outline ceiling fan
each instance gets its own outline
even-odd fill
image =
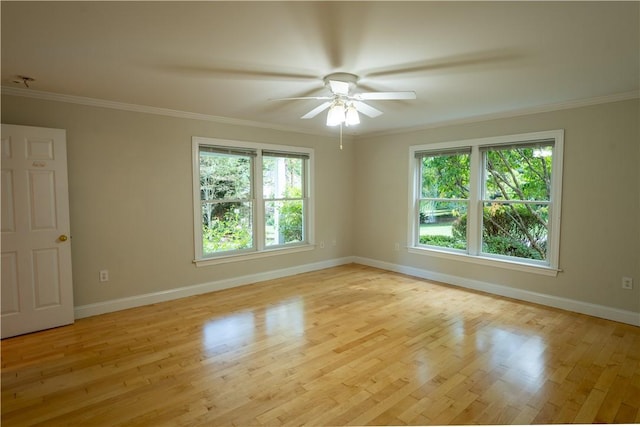
[[[339,72],[327,75],[324,79],[325,86],[330,89],[332,95],[324,96],[315,96],[284,98],[279,98],[275,100],[300,100],[309,99],[325,101],[301,117],[301,119],[312,119],[322,112],[328,109],[326,126],[335,126],[343,124],[347,126],[355,125],[360,123],[358,112],[372,118],[384,113],[362,101],[371,100],[407,100],[416,99],[416,94],[412,91],[390,92],[355,92],[358,78],[355,74]]]

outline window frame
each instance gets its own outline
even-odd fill
[[[425,255],[489,266],[553,276],[559,272],[560,231],[562,190],[562,174],[564,143],[564,129],[464,140],[452,141],[411,146],[409,152],[410,165],[409,176],[408,242],[408,252],[415,254]],[[483,151],[488,147],[513,146],[530,144],[536,141],[548,141],[553,140],[554,147],[552,162],[552,171],[551,190],[549,208],[547,261],[532,260],[482,252],[482,212],[484,193],[484,160]],[[419,203],[421,195],[421,178],[420,159],[416,157],[416,153],[459,149],[471,146],[468,220],[467,225],[467,250],[463,251],[450,248],[421,245],[419,241]]]
[[[264,214],[262,223],[265,232],[261,241],[265,248],[272,249],[289,247],[304,244],[307,240],[307,230],[306,223],[309,194],[307,183],[307,173],[309,156],[305,153],[298,153],[290,151],[262,150],[261,156],[262,162],[261,161],[262,187],[261,189],[262,193],[261,199],[263,212]],[[302,201],[303,205],[302,241],[280,244],[275,244],[271,245],[267,244],[266,227],[266,207],[269,202],[275,203],[280,202],[290,202],[292,201]],[[271,158],[278,158],[276,159],[289,158],[303,160],[301,167],[301,172],[302,180],[300,188],[302,193],[300,197],[279,197],[275,195],[272,197],[267,197],[264,193],[264,157]]]
[[[192,141],[192,166],[194,245],[194,264],[199,267],[266,257],[311,250],[315,248],[315,234],[313,182],[313,163],[314,152],[313,148],[270,144],[193,136]],[[202,211],[200,195],[200,146],[211,146],[223,149],[227,148],[231,151],[240,151],[245,150],[255,152],[252,162],[252,174],[251,189],[253,246],[249,248],[226,251],[215,254],[203,254]],[[304,241],[280,245],[267,246],[265,240],[265,219],[263,189],[263,170],[262,155],[263,151],[270,153],[287,153],[307,158],[303,167],[303,231]]]
[[[232,254],[249,253],[255,251],[256,243],[256,232],[254,223],[254,219],[256,211],[255,202],[255,180],[256,166],[255,159],[257,154],[255,150],[241,149],[237,149],[227,146],[219,146],[211,144],[199,144],[197,150],[197,164],[198,170],[193,171],[198,173],[197,179],[199,198],[198,203],[200,226],[198,230],[201,244],[200,258],[207,259],[212,257],[204,255],[202,240],[202,226],[203,206],[206,204],[219,204],[238,203],[243,204],[248,203],[251,205],[250,214],[252,230],[251,235],[252,243],[251,247],[216,252],[215,257],[222,256],[226,254]],[[202,152],[208,152],[222,156],[231,157],[244,157],[249,159],[249,187],[245,197],[238,197],[223,199],[202,199],[200,180],[200,157]],[[207,146],[207,149],[200,149]]]
[[[426,197],[423,193],[423,169],[424,163],[423,161],[425,157],[433,157],[464,154],[469,156],[469,161],[471,161],[471,147],[463,146],[454,149],[440,150],[416,150],[414,153],[416,164],[416,179],[415,183],[417,192],[416,197],[416,204],[415,219],[418,221],[414,231],[414,245],[421,247],[431,247],[438,248],[438,246],[432,245],[424,245],[420,243],[420,227],[419,222],[422,201],[442,202],[465,203],[467,212],[471,207],[470,190],[466,198],[454,197],[450,198],[432,197]],[[443,247],[448,251],[456,253],[466,253],[468,250],[468,238],[466,239],[467,248],[463,249],[449,248]]]

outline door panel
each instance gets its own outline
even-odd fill
[[[2,155],[2,245],[1,330],[2,338],[73,323],[74,318],[71,266],[71,249],[68,198],[66,152],[66,135],[64,130],[10,125],[2,125],[1,151]]]
[[[13,172],[10,170],[2,170],[0,179],[2,187],[1,191],[2,195],[1,200],[1,221],[2,225],[1,228],[2,232],[11,232],[15,231],[14,210]]]
[[[54,160],[54,143],[53,139],[43,139],[31,138],[26,141],[27,155],[27,159],[34,160]]]
[[[30,212],[31,226],[31,231],[57,229],[56,212],[56,189],[54,179],[54,171],[48,170],[33,170],[28,172],[29,192],[31,199],[28,207]]]
[[[59,305],[61,301],[60,294],[60,281],[59,260],[57,247],[50,249],[44,249],[34,250],[32,255],[33,275],[33,286],[35,297],[35,303],[34,305],[36,309]]]
[[[20,310],[19,300],[18,277],[17,252],[3,252],[1,257],[2,261],[1,265],[2,271],[1,296],[1,310],[2,314],[9,314],[18,313]]]

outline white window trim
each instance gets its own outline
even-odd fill
[[[489,266],[545,275],[556,276],[559,271],[560,226],[561,216],[563,150],[564,142],[564,129],[475,139],[410,146],[409,153],[409,190],[410,196],[408,210],[408,234],[407,239],[409,253],[431,256]],[[482,155],[479,148],[486,146],[506,145],[522,142],[546,139],[555,139],[552,163],[553,177],[552,181],[548,257],[548,262],[528,261],[496,255],[488,256],[479,252],[481,231],[480,211],[482,202],[480,197],[482,186],[481,172],[482,166]],[[417,210],[416,204],[420,193],[421,184],[418,177],[419,163],[414,156],[416,152],[433,150],[452,149],[459,147],[471,147],[470,178],[470,201],[469,212],[474,211],[474,221],[470,221],[467,225],[469,247],[468,252],[416,245],[419,233],[416,220]]]
[[[315,211],[313,185],[314,165],[313,156],[315,151],[311,148],[269,144],[193,136],[192,141],[192,182],[193,190],[194,258],[193,262],[197,267],[215,265],[307,251],[315,249]],[[257,157],[259,161],[254,163],[254,208],[255,224],[254,237],[256,241],[255,249],[233,251],[205,257],[202,252],[202,224],[200,200],[199,150],[200,145],[210,145],[239,148],[253,149],[258,152]],[[294,152],[308,155],[309,159],[305,172],[305,180],[307,200],[305,224],[306,242],[303,243],[270,247],[264,247],[264,216],[262,202],[262,171],[258,171],[256,165],[261,164],[262,150],[270,151]]]

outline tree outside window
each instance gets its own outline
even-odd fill
[[[253,218],[252,175],[253,155],[238,153],[226,153],[216,149],[203,147],[200,151],[199,159],[200,167],[200,193],[202,216],[202,251],[205,255],[229,251],[253,248]]]
[[[194,143],[194,162],[198,162],[193,182],[198,184],[200,218],[196,218],[196,259],[202,259],[275,249],[308,243],[307,211],[309,203],[307,170],[310,156],[307,151],[295,152],[277,151],[255,144],[245,146],[222,146]]]
[[[265,217],[265,246],[273,246],[300,242],[304,241],[304,167],[305,159],[298,156],[266,152],[263,158],[263,193]]]
[[[497,147],[483,150],[485,167],[484,172],[483,221],[482,248],[483,252],[522,258],[547,260],[547,250],[549,211],[551,196],[551,177],[553,145],[525,145],[518,147],[501,148]]]
[[[463,250],[467,249],[466,221],[469,202],[469,191],[470,149],[450,152],[419,153],[421,176],[421,196],[419,202],[419,240],[420,244]]]
[[[539,262],[549,265],[550,235],[553,208],[558,209],[560,185],[554,186],[554,180],[559,178],[554,168],[561,168],[561,163],[554,163],[561,135],[560,131],[552,131],[554,138],[527,139],[523,136],[523,142],[509,141],[504,138],[497,143],[491,144],[484,140],[471,141],[471,146],[463,147],[465,141],[440,149],[414,151],[418,164],[416,239],[417,246],[432,247],[475,256],[502,257]],[[559,215],[556,215],[554,233],[558,232]]]

